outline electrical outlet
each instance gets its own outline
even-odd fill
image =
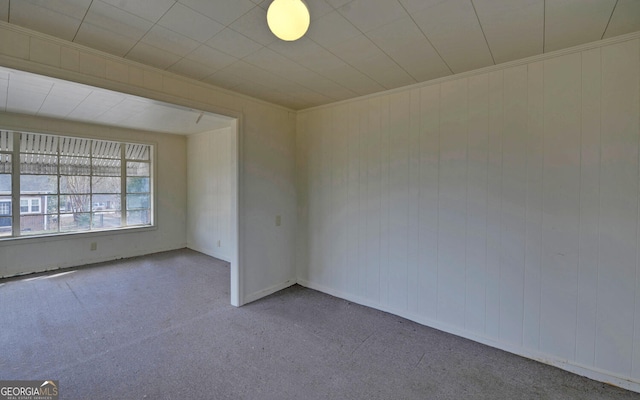
[[[218,240],[217,242],[217,246],[220,247],[221,247],[221,240]]]
[[[97,242],[92,242],[90,245],[90,250],[93,251],[97,250]]]
[[[276,226],[280,226],[281,224],[281,216],[279,215],[277,215],[275,221]]]

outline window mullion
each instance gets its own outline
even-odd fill
[[[12,184],[11,188],[12,210],[11,212],[12,216],[12,236],[16,237],[20,235],[20,157],[20,140],[21,134],[18,132],[13,132],[13,144],[12,167],[12,172],[11,176]]]
[[[121,169],[120,173],[121,177],[121,189],[120,193],[121,197],[121,226],[124,227],[126,226],[126,214],[127,210],[126,195],[126,176],[127,178],[126,169],[126,143],[121,143],[120,153],[121,165]]]
[[[57,174],[56,199],[56,205],[57,203],[56,212],[57,229],[56,232],[59,233],[60,231],[60,224],[61,220],[60,209],[61,201],[60,203],[61,197],[60,193],[61,183],[61,170],[60,166],[61,160],[61,154],[62,150],[61,146],[62,144],[62,140],[58,140],[57,149],[57,164],[56,166]],[[45,213],[48,213],[48,210],[45,209]]]
[[[89,173],[90,171],[89,178],[89,200],[90,198],[88,213],[89,211],[89,230],[92,230],[93,226],[93,201],[94,203],[93,194],[94,170],[93,149],[94,151],[94,141],[90,139],[89,144]]]

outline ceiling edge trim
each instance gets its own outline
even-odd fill
[[[565,55],[577,53],[596,48],[599,48],[640,38],[640,31],[635,32],[572,47],[558,50],[521,59],[481,68],[457,74],[449,75],[444,77],[387,90],[323,105],[313,107],[296,111],[298,114],[302,114],[332,107],[392,94],[439,84],[446,82],[475,76],[509,68],[524,65]]]

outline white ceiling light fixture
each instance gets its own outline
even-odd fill
[[[307,32],[310,22],[310,15],[307,7],[303,0],[274,0],[269,7],[267,13],[267,20],[270,30],[280,39],[286,41],[294,41],[300,38]]]

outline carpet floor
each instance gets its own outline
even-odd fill
[[[292,287],[241,308],[229,306],[229,264],[190,250],[180,250],[53,273],[0,281],[0,379],[59,380],[60,399],[457,399],[640,399],[640,394],[613,387],[390,315],[299,286]]]

